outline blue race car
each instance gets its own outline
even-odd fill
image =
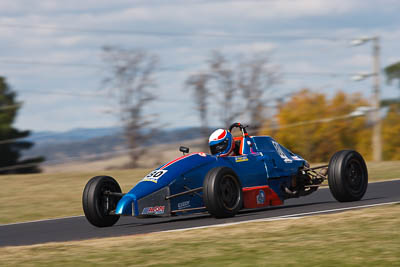
[[[252,209],[270,206],[282,205],[285,199],[305,196],[316,191],[323,182],[327,180],[331,192],[336,199],[341,202],[360,200],[366,192],[368,181],[368,174],[365,162],[361,155],[353,150],[343,150],[334,154],[328,165],[311,168],[307,161],[287,149],[268,136],[249,136],[244,126],[239,123],[234,123],[227,132],[231,132],[233,128],[239,128],[242,136],[234,138],[236,153],[224,156],[201,153],[189,153],[189,148],[181,147],[182,156],[161,166],[148,174],[127,193],[123,194],[116,180],[108,176],[97,176],[92,178],[85,187],[82,200],[84,213],[88,221],[96,227],[106,227],[114,225],[118,220],[120,216],[135,216],[141,218],[159,216],[171,216],[202,212],[208,212],[216,218],[224,218],[234,216],[242,209]]]

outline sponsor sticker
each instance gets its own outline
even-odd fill
[[[257,204],[264,204],[265,200],[265,194],[263,190],[260,190],[258,195],[256,197]]]
[[[206,153],[202,152],[201,152],[197,154],[201,156],[203,157],[206,157]]]
[[[165,210],[165,206],[156,206],[154,207],[145,207],[142,212],[142,214],[147,215],[157,215],[164,214]]]
[[[189,208],[190,206],[190,201],[188,200],[189,201],[185,201],[178,203],[178,209],[182,209]]]
[[[239,157],[235,157],[235,161],[238,162],[243,162],[248,161],[248,160],[247,156],[237,156]]]
[[[303,160],[297,156],[292,156],[292,159],[297,160]]]
[[[273,141],[272,142],[272,143],[274,146],[279,155],[284,161],[286,163],[291,163],[292,161],[292,160],[288,158],[286,154],[283,152],[280,146],[277,142]]]
[[[142,181],[147,181],[157,183],[160,178],[168,171],[166,170],[154,170],[143,178]]]

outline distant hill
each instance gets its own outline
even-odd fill
[[[88,160],[95,160],[112,157],[120,152],[124,153],[127,148],[121,128],[100,128],[98,129],[75,129],[70,131],[58,133],[54,132],[41,132],[33,133],[29,139],[35,143],[33,148],[25,152],[24,156],[28,157],[41,155],[45,157],[48,164],[60,162],[68,160],[72,158],[80,158]],[[148,146],[160,144],[178,143],[184,141],[201,138],[200,129],[196,127],[190,127],[188,128],[181,128],[166,130],[162,130],[155,134],[151,140],[142,146]]]
[[[109,127],[105,128],[79,128],[63,132],[41,131],[43,132],[32,132],[30,136],[26,139],[33,142],[37,144],[62,143],[74,142],[85,141],[94,138],[107,136],[120,134],[122,132],[122,128],[118,127]]]

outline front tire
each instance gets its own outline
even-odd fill
[[[360,154],[353,150],[343,150],[335,153],[331,159],[328,166],[328,182],[330,190],[335,199],[341,202],[347,202],[360,200],[364,195],[367,189],[368,183],[368,171],[364,160]]]
[[[99,227],[106,227],[114,225],[119,219],[120,215],[110,215],[111,211],[115,210],[119,197],[112,196],[103,194],[107,191],[121,193],[121,189],[119,185],[116,180],[111,177],[107,176],[96,176],[89,180],[84,189],[83,194],[82,201],[84,213],[88,221],[93,225]]]
[[[209,171],[206,176],[203,183],[203,198],[205,206],[210,214],[217,218],[221,218],[232,217],[239,211],[242,206],[243,197],[242,194],[242,189],[239,180],[237,176],[233,170],[227,167],[218,167]]]

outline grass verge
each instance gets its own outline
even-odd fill
[[[115,266],[300,266],[400,266],[400,204],[340,213],[268,222],[248,223],[234,226],[200,229],[169,233],[159,233],[61,243],[53,243],[29,246],[0,248],[0,265],[10,266],[21,265],[50,266],[110,265]]]
[[[151,170],[148,169],[137,169],[133,170],[118,170],[87,173],[80,172],[72,173],[66,173],[23,175],[6,175],[0,176],[0,183],[2,186],[2,191],[0,195],[0,209],[3,213],[0,217],[0,224],[59,217],[79,215],[83,214],[82,210],[81,199],[83,189],[88,180],[93,176],[101,174],[113,176],[120,184],[123,192],[126,192]],[[391,161],[393,162],[372,163],[368,163],[370,181],[379,181],[389,179],[400,178],[400,161]]]
[[[400,161],[385,161],[383,162],[368,162],[367,165],[369,173],[369,177],[370,181],[378,181],[395,179],[399,179],[400,177]]]
[[[84,187],[89,179],[96,175],[108,175],[116,178],[120,185],[123,192],[127,191],[151,170],[147,169],[136,169],[134,170],[125,170],[103,171],[99,173],[67,173],[45,174],[13,175],[6,175],[0,176],[0,183],[2,186],[2,191],[0,195],[0,209],[3,213],[0,217],[0,224],[40,219],[79,215],[83,214],[81,198]]]

